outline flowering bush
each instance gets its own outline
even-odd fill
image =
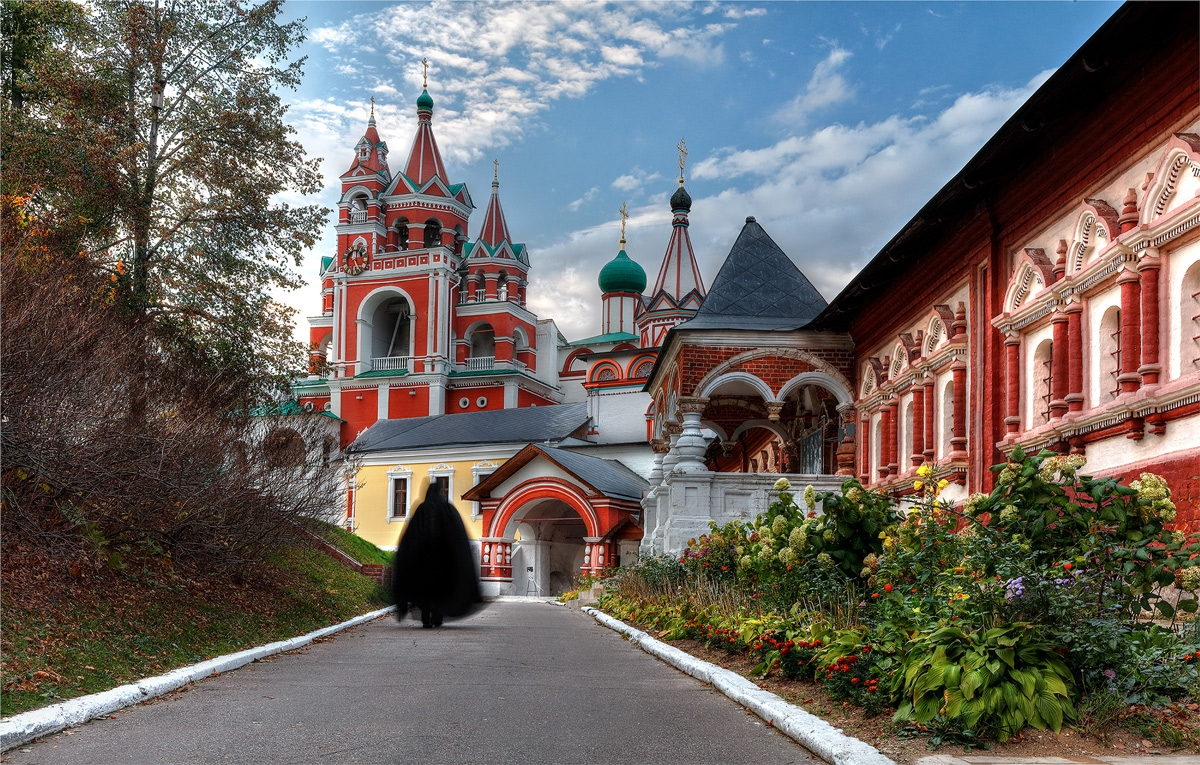
[[[1151,623],[1151,617],[1173,621],[1196,612],[1200,578],[1200,538],[1175,528],[1177,512],[1165,480],[1145,472],[1129,484],[1079,475],[1083,460],[1046,451],[1032,456],[1017,450],[999,467],[995,490],[955,503],[945,499],[946,480],[935,480],[933,466],[921,466],[902,510],[891,497],[847,480],[840,494],[804,490],[798,502],[785,478],[775,483],[778,499],[752,523],[713,524],[673,562],[683,578],[667,578],[652,596],[635,595],[629,588],[606,589],[607,607],[636,614],[666,637],[691,637],[728,651],[745,651],[756,658],[755,672],[819,682],[833,699],[861,705],[869,713],[897,707],[895,718],[917,730],[954,730],[972,736],[1012,737],[1026,725],[1057,730],[1074,719],[1081,693],[1123,699],[1126,704],[1150,704],[1187,697],[1200,701],[1200,621],[1185,638]],[[627,597],[658,601],[657,614],[627,605]]]

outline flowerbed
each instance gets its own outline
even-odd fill
[[[973,745],[986,740],[1007,741],[1029,727],[1057,732],[1069,724],[1101,736],[1137,708],[1153,710],[1200,695],[1200,631],[1194,623],[1200,574],[1194,563],[1200,540],[1172,527],[1176,512],[1165,481],[1148,473],[1130,484],[1078,475],[1083,461],[1046,452],[1028,456],[1017,450],[999,472],[995,491],[955,504],[940,498],[946,484],[924,466],[903,511],[890,497],[847,480],[840,494],[805,491],[798,505],[785,479],[775,485],[780,498],[751,524],[734,522],[692,541],[679,559],[656,557],[623,570],[607,583],[601,606],[618,617],[645,624],[665,639],[692,640],[753,660],[753,675],[813,680],[834,701],[854,705],[870,716],[888,711],[895,726]]]

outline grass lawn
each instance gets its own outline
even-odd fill
[[[95,562],[51,560],[32,547],[5,540],[1,603],[3,692],[0,696],[0,714],[7,716],[82,695],[105,690],[206,659],[312,631],[388,605],[391,595],[372,581],[304,544],[277,553],[262,563],[236,576],[182,571],[162,557],[127,558],[125,569],[115,571]]]

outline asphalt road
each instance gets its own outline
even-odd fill
[[[198,763],[617,763],[627,765],[646,763],[817,763],[816,758],[719,693],[647,655],[583,613],[545,603],[495,602],[481,613],[432,631],[389,617],[343,632],[324,642],[191,685],[185,689],[6,753],[3,761],[17,764]]]

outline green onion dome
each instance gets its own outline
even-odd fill
[[[423,90],[422,94],[418,98],[416,103],[418,110],[425,110],[432,111],[434,104],[432,97],[429,94],[427,90]]]
[[[626,251],[622,248],[615,258],[604,266],[599,274],[598,283],[603,293],[618,292],[626,292],[641,293],[646,289],[647,279],[644,269],[627,255]]]

